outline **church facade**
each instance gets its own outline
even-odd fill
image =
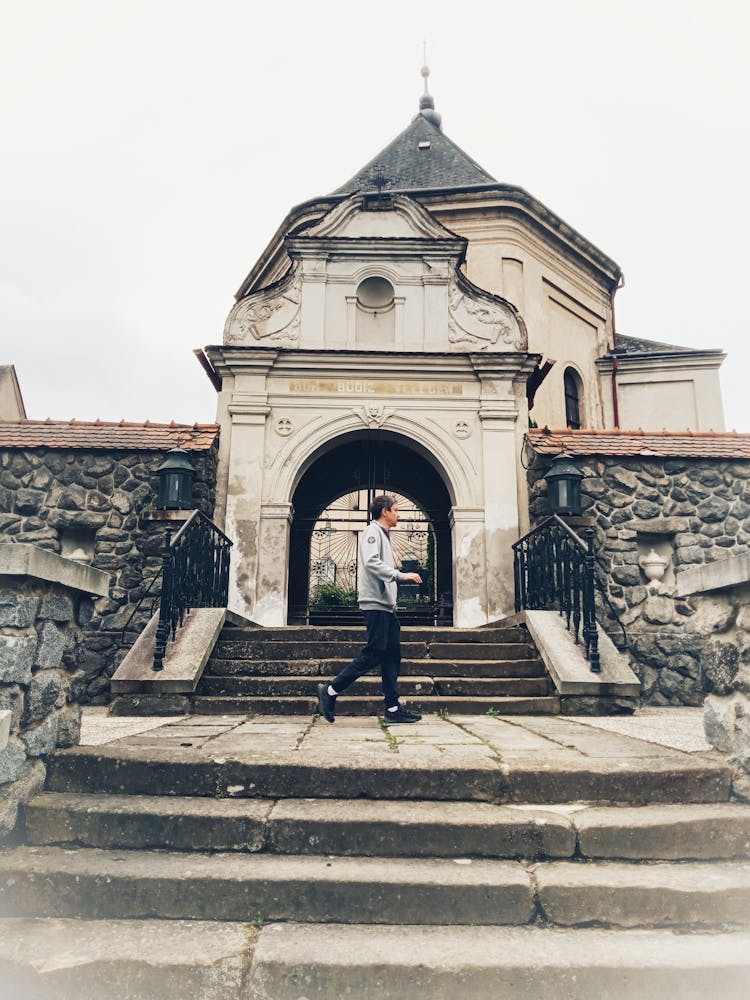
[[[215,520],[235,542],[231,608],[264,626],[304,620],[309,597],[312,538],[321,514],[337,497],[387,491],[407,498],[427,514],[434,536],[434,597],[450,604],[455,626],[480,625],[513,613],[512,542],[529,527],[528,492],[521,456],[529,425],[599,429],[624,425],[677,428],[671,421],[679,413],[680,428],[723,430],[718,378],[722,351],[694,351],[666,344],[615,337],[613,302],[622,274],[617,264],[522,189],[497,182],[444,134],[431,97],[425,92],[418,115],[398,137],[337,192],[293,208],[243,284],[225,325],[223,343],[205,349],[220,386],[217,421],[221,428]]]

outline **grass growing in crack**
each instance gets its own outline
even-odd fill
[[[441,708],[436,713],[438,717],[444,720],[448,720],[449,716],[447,709]]]
[[[258,930],[262,929],[268,919],[263,911],[258,911],[255,916],[251,922],[251,925]]]
[[[491,717],[497,717],[499,716],[499,712],[493,707],[489,707],[487,710],[486,714]]]
[[[390,731],[385,719],[380,719],[380,725],[385,737],[388,746],[393,752],[398,753],[398,747],[406,741],[397,737],[392,733]]]

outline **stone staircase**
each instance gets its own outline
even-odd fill
[[[402,629],[402,670],[399,685],[401,695],[411,708],[421,712],[528,714],[558,714],[561,707],[539,654],[524,627],[460,629],[406,627]],[[197,714],[259,713],[300,714],[315,712],[317,684],[336,675],[361,649],[366,635],[361,627],[288,626],[283,628],[247,629],[225,627],[190,703]],[[379,675],[366,675],[340,700],[339,711],[346,715],[372,715],[382,712],[382,695]]]
[[[546,988],[564,999],[746,997],[750,965],[750,807],[730,801],[729,769],[717,754],[686,754],[608,733],[569,719],[478,716],[433,719],[407,728],[408,735],[382,729],[375,719],[339,719],[333,727],[309,717],[223,718],[212,715],[174,721],[136,737],[58,752],[49,763],[47,787],[25,810],[25,844],[0,852],[0,980],[8,985],[3,1000],[193,1000],[293,1000],[350,996],[363,1000],[409,996],[422,1000],[527,998]]]

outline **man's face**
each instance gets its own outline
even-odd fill
[[[394,503],[390,509],[384,509],[382,513],[386,526],[389,530],[397,524],[399,517],[398,505]]]

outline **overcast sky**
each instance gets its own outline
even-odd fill
[[[209,421],[215,416],[215,394],[190,349],[219,342],[236,289],[291,206],[338,187],[404,128],[418,109],[423,38],[427,37],[431,87],[446,133],[498,180],[524,187],[621,265],[627,283],[616,299],[618,332],[695,347],[722,347],[729,353],[722,375],[727,426],[750,432],[747,280],[750,197],[748,28],[750,5],[740,0],[525,0],[521,3],[291,2],[268,4],[158,0],[3,0],[0,44],[0,363],[15,363],[30,418],[53,418]]]

